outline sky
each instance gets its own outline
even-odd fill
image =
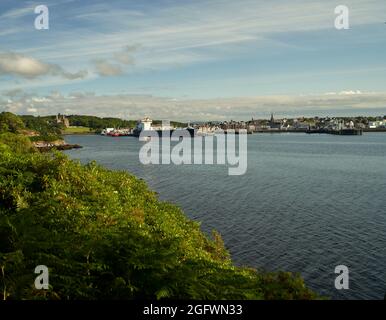
[[[154,118],[187,121],[268,118],[272,112],[279,117],[354,115],[386,115],[386,1],[382,0],[274,0],[270,1],[254,0],[109,0],[71,0],[29,1],[0,0],[0,110],[23,114],[43,115],[61,113],[119,117],[129,119],[138,119],[147,116]],[[333,10],[342,3],[348,7],[350,29],[338,31],[334,25],[337,15]],[[34,10],[37,5],[46,5],[49,10],[49,30],[37,30],[34,25],[37,15]]]

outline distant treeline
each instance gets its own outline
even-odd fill
[[[66,117],[70,120],[69,121],[71,126],[77,126],[88,127],[94,130],[102,129],[107,128],[126,128],[133,127],[137,124],[135,120],[121,120],[123,119],[108,117],[110,118],[100,118],[95,116],[79,115],[71,115]]]
[[[125,120],[117,118],[112,117],[102,118],[96,116],[80,115],[70,115],[65,117],[69,120],[70,126],[85,127],[89,128],[93,131],[100,131],[105,128],[133,128],[137,125],[137,120]],[[56,116],[47,116],[37,117],[29,115],[19,116],[23,121],[27,129],[35,130],[41,132],[46,132],[59,134],[63,128],[64,130],[63,124],[56,124]],[[178,127],[186,127],[188,123],[183,123],[179,122],[171,121],[171,125]],[[163,122],[160,120],[154,120],[152,125],[159,125]]]
[[[62,126],[61,125],[56,123],[55,118],[56,117],[37,117],[29,115],[23,115],[25,116],[20,116],[20,118],[23,122],[26,129],[35,131],[39,133],[43,136],[56,135],[60,135],[61,133]]]
[[[77,115],[70,115],[65,117],[67,117],[71,126],[76,126],[87,127],[93,130],[96,130],[111,127],[117,128],[120,127],[132,127],[136,125],[136,121],[130,120],[124,120],[117,118],[100,118],[95,116]],[[39,130],[44,129],[51,129],[56,128],[60,130],[64,129],[63,124],[56,124],[56,116],[44,116],[40,117],[28,116],[21,116],[21,118],[29,129],[41,131]]]
[[[63,139],[61,134],[66,133],[64,123],[58,123],[55,116],[38,116],[26,115],[18,116],[9,112],[0,112],[0,133],[4,132],[21,133],[29,136],[31,141],[45,141],[49,142]],[[124,120],[117,118],[100,118],[95,116],[79,115],[70,115],[65,117],[69,120],[69,126],[89,128],[90,132],[100,133],[105,128],[133,128],[137,125],[137,120]],[[175,122],[171,121],[171,125],[178,127],[186,127],[187,123]],[[154,120],[152,125],[159,125],[163,122],[160,120]]]
[[[27,135],[31,141],[55,141],[61,139],[61,126],[53,121],[48,121],[45,119],[39,117],[29,116],[18,116],[12,113],[8,112],[2,112],[0,115],[0,134],[8,132],[19,134]]]

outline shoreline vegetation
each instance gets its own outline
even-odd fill
[[[155,192],[151,191],[143,181],[126,172],[108,170],[93,162],[83,165],[58,151],[39,153],[32,140],[51,135],[35,129],[39,136],[31,137],[31,128],[17,116],[9,113],[0,113],[0,240],[0,298],[6,300],[28,299],[33,300],[64,299],[68,300],[129,299],[322,299],[306,286],[300,275],[287,272],[269,272],[234,265],[219,233],[214,230],[210,238],[201,231],[199,223],[188,219],[177,206],[159,200]],[[34,286],[34,268],[39,265],[46,265],[50,273],[50,290],[37,290]],[[55,128],[49,128],[50,132],[57,132]]]

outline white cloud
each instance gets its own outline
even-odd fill
[[[131,95],[127,94],[107,95],[96,95],[92,93],[80,92],[64,95],[56,92],[46,96],[32,96],[28,94],[21,95],[9,101],[0,99],[0,106],[12,112],[21,113],[31,112],[32,109],[36,109],[38,113],[43,115],[59,113],[88,114],[104,117],[116,117],[130,119],[139,119],[145,115],[158,119],[181,120],[185,121],[192,120],[212,120],[247,119],[258,116],[267,116],[271,113],[288,115],[301,116],[306,112],[310,115],[318,115],[322,114],[333,115],[336,110],[340,110],[346,115],[361,114],[368,111],[384,113],[386,108],[386,93],[366,93],[350,95],[342,95],[338,93],[333,95],[276,96],[243,97],[224,99],[211,99],[199,100],[175,99],[168,97],[157,97],[149,95]]]
[[[37,60],[36,59],[13,53],[2,53],[0,56],[0,74],[9,74],[16,75],[28,78],[32,78],[50,73],[52,66],[43,63]]]
[[[11,75],[29,79],[48,75],[55,76],[59,76],[71,80],[80,78],[84,78],[88,73],[85,71],[79,71],[75,73],[71,73],[64,70],[59,66],[54,64],[45,63],[38,60],[34,58],[19,54],[10,52],[8,53],[0,53],[0,75]]]
[[[132,55],[138,48],[138,46],[126,46],[123,51],[118,52],[114,53],[114,59],[119,63],[126,65],[130,65],[134,64],[134,59]]]
[[[104,59],[98,59],[93,61],[94,65],[95,65],[96,71],[100,76],[114,76],[119,75],[123,73],[122,67],[116,64],[113,64],[108,61]]]
[[[338,94],[343,95],[360,95],[363,93],[359,90],[349,90],[347,91],[342,91]]]
[[[30,100],[33,102],[39,103],[50,102],[51,100],[51,99],[44,97],[34,97]]]

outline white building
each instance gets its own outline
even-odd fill
[[[149,118],[147,117],[138,122],[137,127],[138,130],[141,131],[145,131],[152,130],[152,120]]]
[[[381,128],[385,128],[386,126],[386,120],[381,120],[383,121],[375,121],[369,122],[369,128],[372,129]]]

